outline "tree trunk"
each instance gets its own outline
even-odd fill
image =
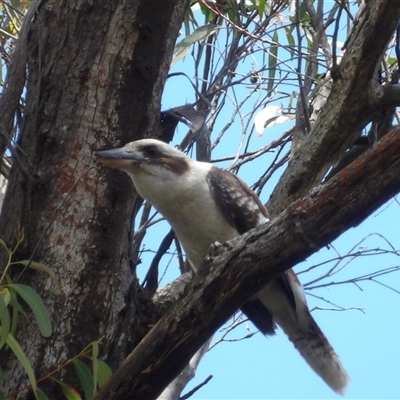
[[[19,141],[18,163],[14,163],[1,216],[1,234],[12,247],[22,231],[26,237],[18,252],[18,259],[30,258],[51,268],[61,280],[59,289],[46,274],[25,270],[21,276],[13,273],[14,281],[29,283],[42,297],[49,311],[53,325],[53,335],[47,339],[42,338],[32,317],[17,330],[17,337],[33,366],[37,377],[44,376],[81,351],[86,345],[103,337],[100,349],[103,358],[115,369],[148,329],[150,313],[147,297],[140,288],[130,266],[128,237],[134,194],[127,177],[119,172],[99,173],[93,164],[93,152],[99,149],[115,147],[147,135],[159,136],[159,105],[175,42],[188,4],[186,0],[157,1],[127,0],[103,2],[46,0],[39,4],[32,20],[28,40],[26,115]],[[12,393],[27,384],[26,374],[17,362],[8,360],[6,370],[10,378],[5,393]],[[59,389],[49,383],[41,386],[50,398],[58,398]],[[73,380],[72,368],[60,372],[64,382]]]

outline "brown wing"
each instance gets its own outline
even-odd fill
[[[240,235],[269,220],[268,211],[254,192],[237,176],[227,171],[214,167],[212,167],[207,177],[207,181],[213,196],[222,213],[228,222],[237,230]],[[274,334],[275,328],[275,324],[269,311],[258,299],[254,298],[241,307],[242,312],[246,315],[263,334],[269,335]],[[275,278],[276,283],[286,295],[291,305],[295,310],[295,299],[285,272]]]
[[[237,229],[238,233],[242,234],[259,225],[268,221],[268,212],[255,193],[239,178],[235,175],[227,171],[214,167],[212,167],[207,177],[207,181],[213,196],[221,211],[228,222]]]

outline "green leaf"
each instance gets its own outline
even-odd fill
[[[7,287],[3,287],[3,288],[0,292],[1,295],[6,305],[8,306],[11,300],[11,295],[10,291]]]
[[[97,360],[98,376],[98,384],[100,388],[108,381],[112,374],[112,370],[111,369],[107,363],[101,360]]]
[[[18,9],[20,6],[21,1],[19,0],[10,0],[11,5],[15,8]]]
[[[273,90],[275,78],[276,68],[277,63],[278,45],[273,44],[275,45],[271,45],[269,53],[268,62],[269,72],[269,76],[267,88],[268,92],[270,92]],[[278,43],[278,34],[276,30],[275,31],[273,35],[273,39],[275,43]]]
[[[7,400],[6,396],[0,391],[0,400]]]
[[[231,21],[234,26],[234,31],[236,35],[237,31],[236,27],[239,25],[240,25],[240,18],[238,14],[237,5],[233,3],[236,3],[236,0],[227,0],[226,4],[228,16],[230,21]]]
[[[93,359],[97,359],[98,355],[99,348],[98,346],[98,342],[96,341],[92,343],[92,357]]]
[[[71,387],[63,382],[57,381],[59,383],[64,394],[68,400],[82,400],[82,399],[79,393],[77,392]]]
[[[35,316],[38,323],[41,334],[45,337],[49,337],[52,332],[51,321],[46,307],[43,301],[39,295],[30,287],[26,285],[20,284],[13,284],[11,287],[20,295],[29,306],[33,312]]]
[[[304,23],[308,23],[310,22],[310,18],[307,11],[307,6],[305,2],[301,2],[298,13],[299,17],[299,20]]]
[[[212,20],[214,14],[213,13],[202,1],[199,1],[198,4],[200,5],[200,9],[202,13],[205,17],[206,21],[208,22]]]
[[[337,12],[339,8],[339,4],[335,3],[334,3],[326,19],[327,22],[334,20],[336,12]]]
[[[85,394],[85,398],[86,400],[90,400],[93,398],[95,391],[94,380],[91,372],[87,366],[81,361],[77,359],[76,358],[73,362],[75,369],[76,372],[80,382]]]
[[[97,360],[98,354],[98,350],[99,350],[98,346],[98,342],[93,342],[92,345],[92,360],[93,380],[93,389],[95,394],[97,386],[98,380],[98,365],[97,367],[98,358]]]
[[[187,55],[189,51],[191,46],[196,42],[204,40],[212,34],[216,32],[220,27],[219,25],[211,24],[207,24],[200,27],[195,30],[176,45],[174,51],[175,57],[170,65],[172,66],[182,59]]]
[[[194,15],[191,7],[189,7],[186,12],[183,24],[185,29],[185,34],[186,36],[190,34],[190,25],[197,27],[198,27],[198,24]]]
[[[10,256],[11,252],[11,251],[8,247],[3,239],[0,239],[0,245],[2,245]]]
[[[38,387],[37,392],[37,399],[40,400],[49,400],[48,396],[40,389]]]
[[[264,14],[266,0],[259,0],[258,2],[258,6],[257,8],[260,19],[261,18],[263,17],[263,12]]]
[[[18,318],[19,313],[20,313],[25,317],[27,317],[26,313],[23,311],[22,307],[18,301],[18,297],[16,292],[13,288],[9,286],[10,297],[10,301],[9,304],[12,308],[12,318],[11,333],[14,334],[16,330],[17,326]]]
[[[196,29],[190,34],[184,38],[181,42],[176,45],[175,49],[189,46],[198,41],[200,41],[204,40],[219,29],[222,28],[218,25],[214,24],[206,24]]]
[[[27,260],[23,260],[15,263],[16,264],[21,264],[25,266],[25,267],[28,266],[32,269],[43,272],[47,273],[53,281],[57,286],[59,288],[61,288],[60,280],[51,268],[41,263],[40,263],[33,261]]]
[[[11,326],[10,325],[10,316],[8,311],[6,302],[5,301],[3,296],[5,296],[5,289],[7,292],[8,296],[10,296],[8,289],[5,288],[0,294],[0,323],[1,327],[0,336],[0,349],[3,347],[7,340],[10,330]]]
[[[289,52],[290,52],[292,59],[295,55],[295,50],[296,46],[294,38],[292,32],[294,30],[289,28],[291,27],[286,27],[288,28],[284,28],[286,33],[287,40],[289,45]]]
[[[6,373],[0,368],[0,383],[7,379],[8,379],[8,377]]]
[[[30,363],[22,349],[11,333],[10,332],[8,336],[6,342],[17,358],[22,365],[26,372],[30,381],[33,390],[35,394],[37,390],[36,381],[32,367]]]

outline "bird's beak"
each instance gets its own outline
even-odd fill
[[[109,167],[119,169],[125,170],[131,168],[134,166],[139,167],[145,161],[144,157],[134,152],[123,147],[109,150],[100,151],[95,153],[97,157],[99,162]]]

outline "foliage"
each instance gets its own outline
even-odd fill
[[[32,366],[21,346],[15,336],[20,315],[28,319],[28,314],[24,311],[21,300],[27,304],[35,317],[41,335],[47,338],[51,336],[52,330],[50,318],[46,307],[42,299],[32,287],[26,285],[14,283],[10,276],[10,270],[18,265],[30,268],[34,270],[45,272],[50,276],[55,284],[60,287],[59,280],[49,267],[31,260],[12,261],[13,256],[25,238],[22,234],[14,249],[10,249],[1,238],[0,243],[6,250],[9,256],[9,260],[1,275],[0,282],[0,352],[8,347],[12,351],[27,373],[33,392],[38,400],[48,399],[46,394],[38,388],[38,383],[51,378],[59,384],[67,399],[81,399],[80,394],[67,384],[51,377],[72,363],[84,391],[84,399],[88,400],[92,399],[98,388],[102,387],[111,375],[111,368],[103,361],[98,359],[100,340],[90,344],[75,357],[69,360],[41,379],[37,380]],[[81,358],[88,358],[92,365],[92,372],[83,361],[82,363]],[[0,368],[0,382],[7,379],[6,375]],[[5,395],[0,392],[0,398]]]
[[[6,344],[22,364],[29,378],[33,390],[36,395],[37,391],[37,384],[32,367],[20,345],[14,336],[17,326],[19,313],[27,317],[19,300],[23,299],[33,312],[39,327],[41,334],[45,337],[49,337],[52,331],[50,319],[47,310],[41,297],[29,286],[14,283],[9,275],[9,271],[11,267],[17,264],[23,264],[30,266],[28,261],[23,261],[22,263],[12,262],[12,257],[24,239],[22,234],[15,248],[10,250],[3,240],[0,240],[1,245],[5,248],[9,256],[8,264],[5,267],[0,279],[0,351]],[[8,308],[8,305],[11,309],[11,317]]]

